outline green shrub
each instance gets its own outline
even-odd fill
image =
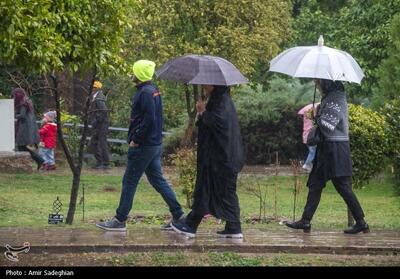
[[[190,208],[192,204],[192,197],[195,185],[196,176],[197,168],[197,157],[195,149],[179,149],[176,154],[170,155],[176,168],[178,175],[178,186],[182,187],[182,192],[186,198],[186,207]]]
[[[169,134],[164,137],[163,142],[163,158],[165,163],[170,164],[171,162],[171,154],[175,154],[178,150],[180,146],[183,136],[184,136],[185,128],[184,126],[180,126],[182,127],[172,129],[168,131]]]
[[[387,150],[387,140],[385,134],[386,125],[385,118],[378,113],[358,105],[349,104],[349,118],[350,128],[349,133],[350,139],[351,153],[353,164],[353,181],[355,187],[360,187],[370,179],[383,170],[384,166],[385,157]]]
[[[387,58],[382,61],[378,69],[378,86],[374,90],[374,105],[380,107],[384,107],[385,100],[390,100],[398,98],[400,90],[400,80],[393,77],[398,77],[400,73],[400,13],[399,13],[392,18],[390,25],[390,33],[391,39],[388,43],[389,49]]]
[[[386,104],[383,111],[386,119],[387,125],[388,148],[388,154],[393,164],[395,177],[395,184],[398,191],[400,194],[400,99],[394,100]]]
[[[255,104],[242,105],[239,110],[239,118],[246,157],[246,163],[251,164],[271,164],[273,161],[273,156],[277,150],[279,153],[280,159],[283,164],[289,163],[289,159],[298,158],[304,154],[306,148],[302,141],[302,119],[297,116],[297,112],[300,106],[278,103],[271,104],[266,101],[261,101]]]
[[[61,121],[62,125],[65,123],[69,123],[73,125],[71,126],[62,126],[62,129],[64,136],[67,136],[65,140],[66,143],[74,160],[76,160],[78,157],[79,148],[81,135],[81,129],[78,125],[80,124],[80,119],[78,116],[70,114],[66,111],[62,111],[61,116]]]
[[[254,90],[249,87],[242,87],[234,93],[234,99],[237,110],[243,141],[246,157],[246,164],[269,164],[273,162],[275,152],[278,151],[281,163],[288,164],[290,159],[302,159],[306,152],[306,147],[302,142],[302,130],[303,124],[302,119],[297,114],[298,110],[305,105],[312,102],[314,86],[310,83],[301,84],[298,79],[294,79],[272,78],[269,89],[265,91],[259,86]]]

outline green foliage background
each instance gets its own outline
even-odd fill
[[[371,110],[358,105],[349,104],[349,130],[351,154],[353,165],[353,180],[355,187],[360,187],[381,171],[382,171],[385,166],[385,155],[387,154],[388,146],[386,131],[386,124],[384,116]]]
[[[0,94],[7,97],[13,86],[17,86],[8,73],[20,73],[26,77],[26,83],[21,84],[33,97],[36,106],[40,109],[43,94],[49,94],[34,87],[44,87],[41,83],[33,85],[37,80],[49,75],[95,68],[109,91],[108,101],[111,112],[112,126],[127,127],[129,123],[130,101],[135,89],[127,74],[130,64],[137,59],[155,60],[158,66],[174,57],[190,53],[218,55],[230,60],[250,79],[251,85],[233,89],[233,95],[239,115],[248,163],[270,163],[272,152],[279,151],[284,162],[292,158],[301,158],[305,149],[301,141],[301,121],[296,114],[298,109],[312,101],[313,85],[305,81],[296,80],[268,73],[269,61],[282,50],[296,45],[315,45],[319,35],[324,34],[326,45],[339,48],[348,52],[359,62],[366,75],[361,86],[346,84],[349,101],[381,111],[381,115],[357,106],[350,107],[353,158],[356,172],[356,184],[366,181],[383,167],[383,154],[389,156],[398,168],[398,155],[397,135],[394,131],[398,131],[397,116],[400,85],[398,78],[400,71],[400,0],[335,1],[321,0],[240,0],[234,1],[194,0],[134,0],[114,1],[66,0],[62,1],[40,0],[35,1],[5,0],[0,2]],[[182,85],[157,81],[163,95],[164,107],[165,130],[173,131],[173,135],[165,140],[167,153],[175,151],[188,118]],[[116,153],[124,153],[127,148],[121,145],[112,147]],[[384,124],[388,143],[382,140]],[[112,136],[121,138],[125,136],[120,133]],[[361,152],[362,148],[368,148],[369,152]]]

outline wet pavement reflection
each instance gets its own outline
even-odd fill
[[[248,252],[273,251],[297,251],[310,252],[355,253],[367,251],[371,253],[389,253],[400,254],[400,231],[374,231],[368,234],[346,235],[339,231],[313,231],[309,234],[288,229],[287,230],[273,231],[253,229],[244,230],[244,239],[219,238],[214,230],[199,230],[195,238],[189,238],[171,231],[162,231],[157,228],[130,228],[125,232],[110,232],[94,228],[44,228],[0,228],[0,245],[4,246],[8,244],[17,246],[26,241],[38,250],[53,247],[73,247],[83,250],[97,247],[120,247],[132,250],[161,249],[175,248],[188,249],[206,248],[231,251],[241,249]]]

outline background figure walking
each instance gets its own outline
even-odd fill
[[[89,121],[92,126],[92,136],[89,145],[89,151],[94,154],[97,164],[92,168],[97,169],[110,169],[109,155],[109,151],[107,141],[107,137],[109,125],[109,118],[108,109],[106,103],[106,98],[101,89],[102,85],[100,81],[95,81],[93,87],[93,97],[89,111],[90,115]]]
[[[32,102],[28,97],[24,89],[20,88],[16,88],[11,93],[14,100],[14,106],[16,123],[15,128],[15,140],[18,151],[26,151],[30,153],[31,157],[37,164],[37,169],[39,170],[44,162],[41,156],[38,155],[34,150],[37,146],[40,140],[38,129],[38,124],[36,123],[36,119]]]

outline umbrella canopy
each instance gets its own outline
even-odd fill
[[[337,81],[343,81],[352,82],[360,84],[364,76],[364,73],[353,57],[349,54],[343,51],[323,46],[323,37],[320,36],[317,46],[299,47],[294,47],[283,52],[272,60],[269,71],[278,72],[286,74],[293,77],[312,78],[325,79]]]
[[[232,63],[222,58],[213,56],[201,55],[188,55],[179,57],[169,61],[162,66],[156,72],[157,77],[161,79],[182,82],[187,84],[222,85],[229,86],[231,85],[248,83],[248,81]]]

